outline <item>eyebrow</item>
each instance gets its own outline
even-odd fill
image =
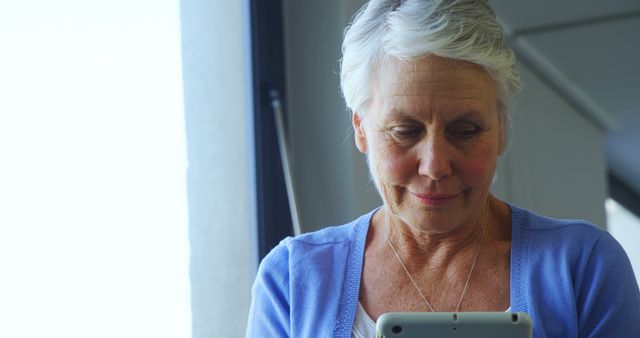
[[[385,124],[387,123],[398,122],[403,121],[401,122],[419,121],[420,117],[413,114],[410,114],[402,110],[392,108],[386,112],[381,122]]]
[[[385,120],[392,119],[398,119],[415,120],[419,118],[414,115],[409,114],[402,110],[392,109],[387,112],[388,116]],[[468,118],[482,118],[484,114],[476,110],[467,110],[462,113],[456,115],[449,121],[455,121],[462,120]]]
[[[482,116],[483,114],[475,110],[468,110],[463,113],[455,117],[453,120],[458,120],[467,118],[472,117]]]

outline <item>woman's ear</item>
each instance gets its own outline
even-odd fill
[[[498,111],[498,122],[499,126],[498,135],[498,156],[502,156],[504,154],[506,146],[507,136],[508,131],[507,129],[508,117],[502,112],[498,108],[497,113]]]
[[[502,156],[504,154],[506,146],[506,133],[508,132],[501,122],[499,138],[499,143],[498,156]]]
[[[366,135],[364,130],[364,126],[362,122],[362,119],[357,112],[353,112],[352,117],[352,124],[354,129],[355,139],[356,146],[361,153],[367,153],[367,144]]]

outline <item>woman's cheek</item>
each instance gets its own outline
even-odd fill
[[[465,161],[462,165],[460,174],[462,179],[467,187],[477,187],[489,184],[491,183],[494,175],[496,164],[495,160],[491,160],[490,157],[482,159],[477,159]]]
[[[379,172],[382,175],[384,182],[402,185],[410,181],[412,176],[416,173],[417,167],[416,163],[412,164],[411,156],[406,150],[398,149],[392,145],[386,145],[382,144],[380,148],[376,149],[377,153]]]

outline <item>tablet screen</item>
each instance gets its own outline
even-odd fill
[[[433,312],[425,313],[407,312],[405,313],[386,313],[380,316],[376,324],[376,335],[380,338],[390,338],[394,337],[405,338],[532,338],[532,320],[525,312]]]

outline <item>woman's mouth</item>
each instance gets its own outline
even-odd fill
[[[421,202],[430,206],[443,206],[448,204],[457,197],[460,193],[449,194],[439,193],[415,193],[411,192],[411,194],[417,198]]]

